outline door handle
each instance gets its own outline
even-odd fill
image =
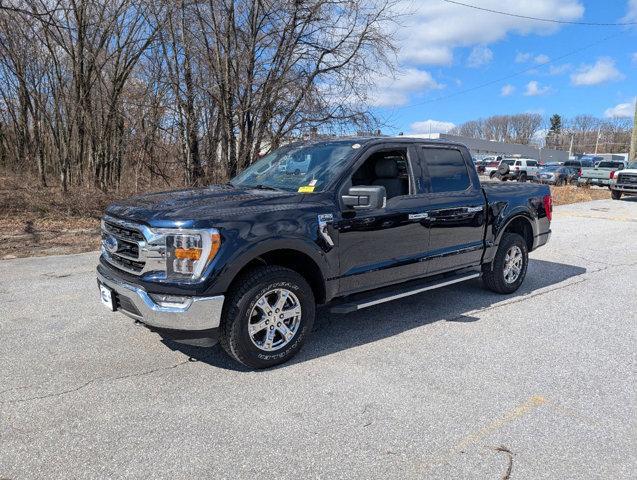
[[[408,217],[409,220],[416,220],[427,219],[429,218],[429,214],[426,212],[422,212],[424,213],[417,213],[409,214]]]

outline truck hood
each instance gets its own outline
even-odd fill
[[[206,228],[220,221],[232,219],[248,214],[252,215],[276,210],[297,209],[304,195],[293,192],[273,191],[248,188],[238,188],[228,185],[213,185],[208,187],[146,194],[112,204],[106,210],[107,215],[156,227]]]

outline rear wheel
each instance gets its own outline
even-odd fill
[[[622,196],[622,192],[617,190],[611,190],[611,196],[613,200],[620,200]]]
[[[315,315],[315,300],[311,287],[303,277],[293,270],[277,266],[264,266],[252,270],[235,282],[236,290],[227,300],[222,318],[220,342],[225,351],[238,362],[253,368],[267,368],[285,362],[294,356],[300,349],[313,324]]]
[[[521,182],[526,182],[528,177],[527,178],[527,174],[523,172],[524,173],[521,173],[519,178],[518,181]]]
[[[484,267],[482,276],[483,282],[487,288],[497,293],[507,294],[515,292],[521,285],[525,277],[528,264],[528,251],[526,242],[520,235],[513,233],[505,233],[502,238],[494,259],[492,263]]]

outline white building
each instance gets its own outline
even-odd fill
[[[442,133],[432,133],[430,134],[417,134],[407,135],[408,137],[446,140],[463,144],[469,149],[474,156],[497,155],[505,156],[510,155],[516,155],[545,162],[563,162],[569,159],[567,151],[556,150],[544,148],[540,148],[530,145],[514,144],[484,140]]]

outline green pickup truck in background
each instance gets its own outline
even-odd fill
[[[578,180],[578,185],[580,186],[587,185],[610,186],[614,179],[617,172],[624,169],[626,165],[626,162],[613,160],[611,161],[601,161],[594,166],[596,167],[582,169],[582,173]]]

